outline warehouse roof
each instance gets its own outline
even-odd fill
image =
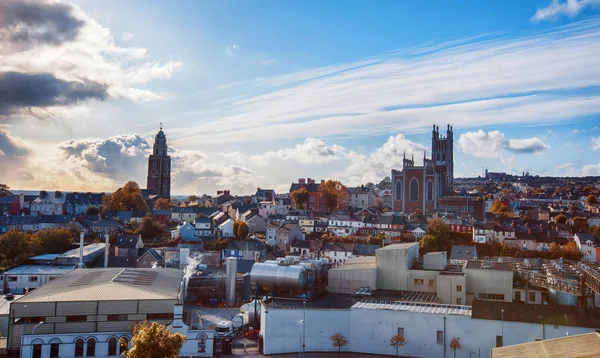
[[[398,250],[403,250],[408,249],[416,245],[420,245],[419,244],[415,242],[410,242],[412,243],[403,243],[388,245],[381,248],[376,251]]]
[[[11,269],[3,273],[6,275],[62,275],[74,269],[74,266],[70,265],[65,266],[47,265],[23,265]]]
[[[183,274],[181,270],[165,269],[101,268],[103,269],[76,269],[44,285],[19,299],[14,303],[41,302],[97,301],[142,300],[152,300],[173,299],[177,298],[181,281]]]
[[[471,306],[428,303],[409,302],[395,301],[397,302],[385,303],[381,303],[359,302],[353,305],[351,309],[361,309],[384,310],[406,311],[418,313],[443,314],[448,315],[458,315],[471,316]]]
[[[514,357],[598,357],[598,347],[600,344],[600,335],[598,332],[590,333],[551,339],[508,346],[496,348],[492,348],[491,353],[491,358]]]

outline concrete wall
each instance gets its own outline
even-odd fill
[[[382,249],[376,250],[377,267],[378,267],[377,277],[378,289],[399,290],[408,290],[408,278],[407,271],[412,266],[415,259],[419,254],[419,245],[417,244],[410,246],[406,244],[398,244],[398,246],[392,245]]]
[[[504,301],[508,302],[512,302],[513,292],[513,272],[511,271],[487,269],[472,269],[464,268],[463,271],[467,276],[466,285],[467,293],[472,294],[472,298],[478,298],[480,293],[497,294],[504,294]],[[471,304],[471,302],[466,302],[466,304]],[[471,299],[471,295],[469,295],[469,299]]]
[[[504,346],[535,341],[542,338],[542,324],[497,321],[473,319],[469,316],[432,314],[390,310],[354,309],[340,310],[306,309],[306,334],[305,343],[307,352],[324,351],[334,351],[330,337],[337,332],[343,334],[349,343],[341,352],[349,352],[395,355],[395,349],[389,345],[390,337],[397,333],[399,327],[404,328],[405,346],[400,348],[399,354],[403,356],[434,358],[444,357],[444,344],[437,344],[437,331],[444,331],[444,317],[446,317],[446,345],[445,358],[454,357],[448,346],[452,337],[459,337],[463,351],[458,351],[456,357],[489,357],[491,348],[496,347],[496,336],[504,333]],[[261,317],[265,354],[289,353],[298,352],[301,345],[301,321],[303,317],[303,309],[277,309],[269,308]],[[595,332],[592,328],[553,326],[544,325],[545,339],[555,338],[584,333]]]
[[[330,269],[328,273],[328,282],[327,291],[334,293],[339,293],[350,294],[355,292],[362,287],[369,287],[373,290],[375,290],[377,286],[377,269],[375,265],[369,264],[357,264],[355,265],[344,265],[339,268]]]
[[[415,270],[408,270],[408,290],[413,291],[425,292],[436,293],[437,287],[437,279],[439,275],[439,271]]]
[[[466,300],[466,277],[464,274],[460,275],[456,274],[440,274],[437,279],[437,290],[438,302],[446,304],[465,304]],[[460,285],[460,291],[457,289]]]
[[[425,254],[423,258],[423,268],[427,270],[440,270],[440,271],[445,269],[447,265],[447,252],[442,251],[440,252],[434,252]]]

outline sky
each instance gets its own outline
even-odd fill
[[[401,166],[403,155],[414,156],[418,165],[430,153],[432,125],[438,125],[443,132],[451,124],[454,130],[454,172],[457,177],[481,176],[483,169],[519,174],[526,171],[533,175],[574,176],[600,175],[600,0],[410,1],[253,1],[149,0],[145,1],[81,0],[71,2],[46,0],[6,0],[0,2],[0,169],[0,181],[17,190],[112,191],[132,179],[145,188],[148,155],[161,122],[166,133],[173,164],[172,194],[213,194],[226,188],[237,194],[252,194],[258,186],[286,193],[297,178],[336,179],[349,186],[380,181]]]

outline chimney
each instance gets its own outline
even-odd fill
[[[83,263],[83,257],[84,239],[84,234],[82,231],[80,234],[80,249],[79,258],[79,262],[77,266],[79,268],[83,268],[85,267]]]
[[[104,268],[108,268],[109,249],[109,234],[105,234],[105,244],[104,263]]]
[[[230,190],[225,190],[223,191],[224,195],[230,195]]]
[[[299,184],[306,184],[306,180],[303,178],[299,178],[298,181]]]
[[[325,184],[325,180],[321,180],[321,183],[319,184],[324,185]]]
[[[219,195],[223,194],[223,191],[219,190],[218,192],[217,190],[217,195]]]

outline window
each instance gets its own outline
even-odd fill
[[[398,180],[396,183],[396,200],[402,200],[402,182]]]
[[[113,337],[109,339],[108,346],[108,355],[111,356],[116,356],[117,354],[117,338],[115,337]]]
[[[50,358],[58,358],[60,354],[60,343],[51,343],[50,346]]]
[[[87,344],[86,356],[91,357],[95,356],[96,348],[95,350],[96,344],[96,340],[93,338],[89,338]]]
[[[202,353],[206,352],[206,341],[208,337],[204,334],[201,334],[197,336],[198,348],[198,353]]]
[[[414,179],[411,179],[409,189],[409,200],[414,201],[420,200],[419,199],[419,183],[417,179],[416,178],[412,178]]]
[[[480,293],[479,296],[480,299],[491,300],[498,300],[503,301],[505,296],[504,294],[494,294],[484,293]]]
[[[521,293],[520,291],[516,291],[515,293],[515,297],[514,300],[516,301],[520,301],[518,302],[522,301],[521,298]]]
[[[17,277],[15,276],[9,276],[8,279],[9,282],[15,282],[17,281]]]
[[[113,315],[108,315],[107,318],[108,321],[127,321],[127,315],[125,314],[111,314]]]
[[[427,200],[431,201],[432,199],[433,201],[433,183],[432,181],[428,181],[427,186]]]
[[[535,292],[530,292],[529,295],[529,301],[531,302],[535,302],[536,298]]]
[[[458,292],[462,292],[462,286],[461,285],[457,285],[456,287],[456,291]]]
[[[424,281],[423,279],[414,279],[414,285],[423,285]]]
[[[125,354],[128,350],[129,339],[126,337],[121,337],[119,340],[119,355],[124,356]]]
[[[84,349],[84,342],[83,338],[78,338],[75,342],[75,357],[83,357]]]
[[[458,305],[462,305],[462,298],[457,298],[456,300],[456,304]]]
[[[444,335],[443,331],[437,331],[436,340],[437,344],[444,344]]]
[[[396,333],[400,336],[404,337],[404,328],[400,327],[398,327],[398,333]]]
[[[173,318],[173,313],[151,313],[146,316],[148,320],[172,320]]]
[[[42,344],[37,343],[39,344],[33,344],[33,352],[32,357],[35,358],[41,358],[42,354]]]
[[[29,282],[38,282],[38,277],[36,276],[29,276]]]
[[[24,324],[26,320],[27,325],[28,324],[33,323],[38,323],[42,321],[45,321],[45,317],[21,317],[19,318],[15,318],[14,320],[14,324]]]
[[[83,315],[73,315],[71,316],[67,316],[66,318],[66,322],[84,322],[87,320],[87,316]]]
[[[435,280],[431,279],[429,279],[429,286],[434,286],[435,282]]]
[[[502,347],[503,345],[503,338],[500,334],[500,336],[497,335],[496,338],[496,347]]]

